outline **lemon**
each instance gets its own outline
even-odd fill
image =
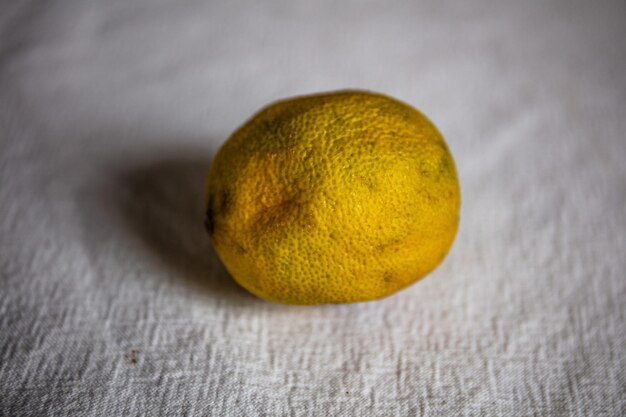
[[[359,302],[385,297],[409,285],[429,273],[443,260],[453,241],[458,227],[460,203],[460,192],[454,161],[440,133],[424,115],[408,105],[384,95],[360,91],[340,91],[287,99],[264,108],[233,133],[217,153],[208,175],[206,190],[207,207],[206,226],[216,252],[234,279],[253,294],[270,301],[288,304],[314,304]]]

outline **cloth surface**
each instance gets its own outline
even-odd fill
[[[626,4],[622,1],[458,1],[454,2],[332,1],[45,1],[27,0],[0,2],[0,415],[7,416],[433,416],[617,416],[626,414],[626,136]],[[427,278],[386,300],[359,304],[304,307],[274,305],[249,295],[232,281],[214,254],[203,229],[203,182],[213,154],[230,133],[260,107],[282,97],[347,88],[361,88],[389,94],[418,107],[439,126],[457,162],[463,201],[459,234],[445,262]]]

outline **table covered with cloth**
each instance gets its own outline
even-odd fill
[[[618,416],[626,414],[626,5],[623,1],[366,1],[29,0],[0,2],[0,416]],[[462,196],[460,228],[452,249],[442,265],[422,281],[386,299],[365,303],[301,307],[272,304],[250,295],[233,281],[215,254],[203,227],[204,181],[213,156],[232,131],[263,106],[280,98],[348,88],[370,90],[393,96],[422,110],[441,130],[456,161]]]

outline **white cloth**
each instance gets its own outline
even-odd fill
[[[2,1],[0,16],[0,416],[149,416],[412,416],[416,415],[513,416],[617,416],[626,414],[626,4],[622,1],[470,1],[420,3],[413,1],[176,1],[172,0],[42,1]],[[262,106],[282,97],[345,88],[361,88],[385,93],[417,106],[439,126],[456,158],[463,199],[460,233],[446,261],[426,279],[386,300],[352,305],[293,307],[271,304],[245,293],[230,278],[213,253],[203,228],[203,182],[213,154],[230,132]]]

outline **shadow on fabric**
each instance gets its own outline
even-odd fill
[[[124,171],[118,178],[117,182],[122,191],[119,195],[123,218],[155,257],[171,269],[170,274],[180,278],[195,289],[225,296],[240,298],[255,298],[236,284],[225,269],[213,250],[204,227],[204,183],[211,161],[211,157],[198,157],[193,152],[186,156],[159,158]]]

